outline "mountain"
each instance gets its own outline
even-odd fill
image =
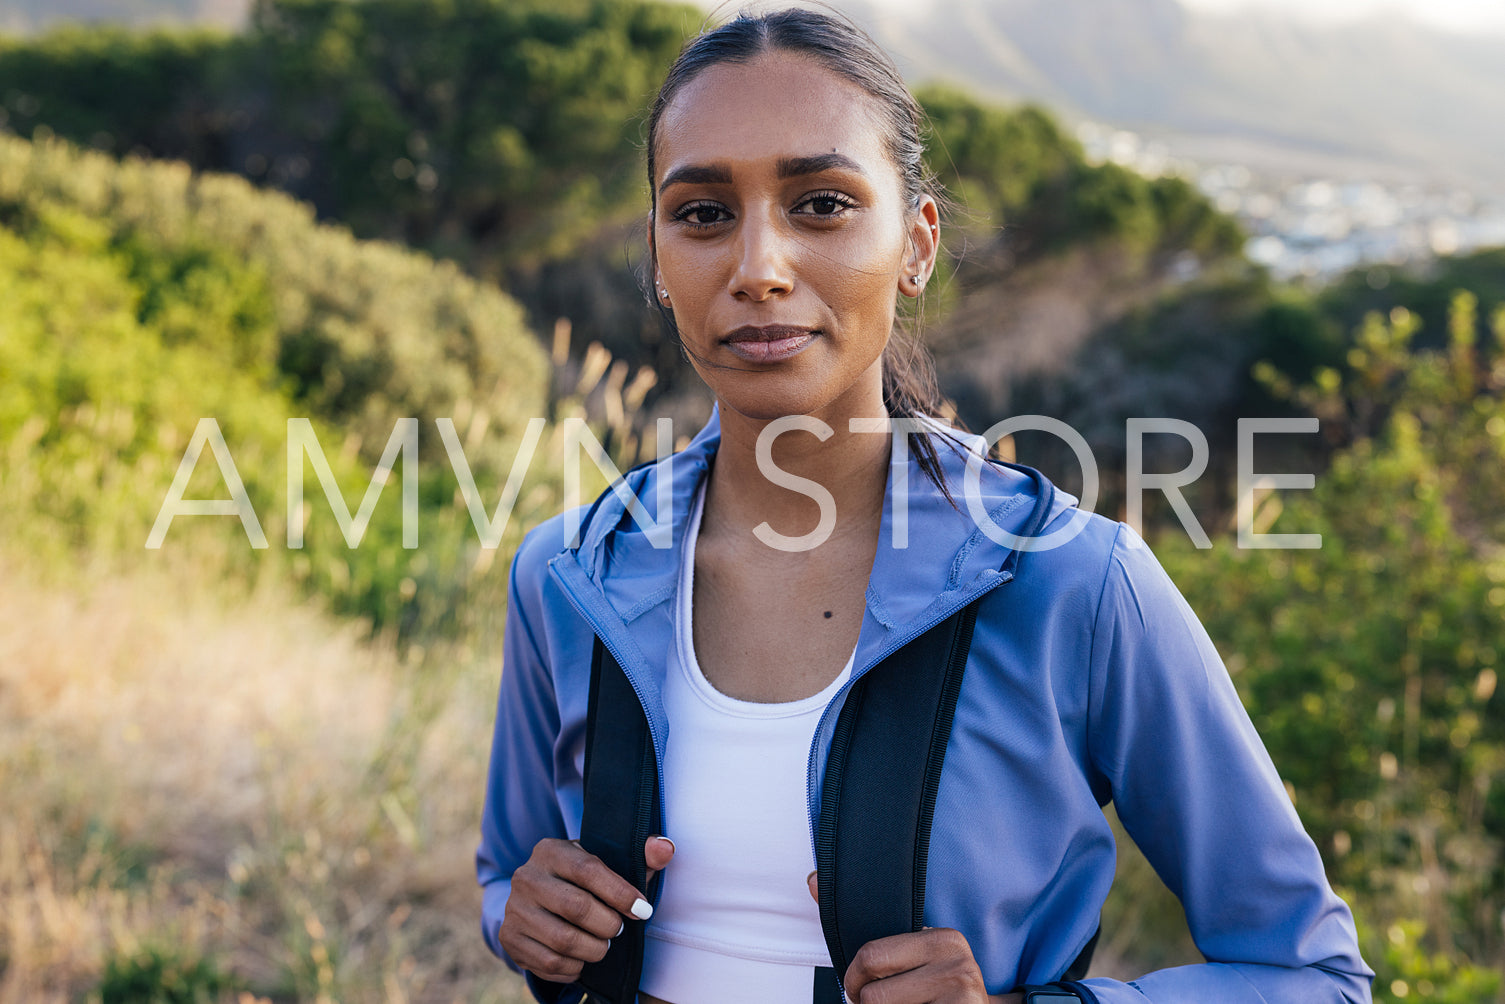
[[[948,80],[998,99],[1039,101],[1070,118],[1086,118],[1130,128],[1166,142],[1175,153],[1245,160],[1274,168],[1337,163],[1377,165],[1390,171],[1481,188],[1505,189],[1505,131],[1496,126],[1505,103],[1505,36],[1457,34],[1422,26],[1393,12],[1342,25],[1311,23],[1279,14],[1251,10],[1217,13],[1187,9],[1175,0],[936,0],[914,15],[876,7],[868,0],[843,4],[894,52],[913,80]]]

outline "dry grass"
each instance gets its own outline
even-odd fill
[[[518,982],[488,955],[479,938],[472,860],[495,689],[495,662],[419,653],[402,666],[388,646],[361,642],[358,630],[265,587],[252,593],[219,587],[202,571],[185,576],[150,570],[49,582],[0,561],[0,1004],[86,1000],[108,963],[154,945],[210,961],[237,984],[225,1000],[501,1002],[525,1000]]]

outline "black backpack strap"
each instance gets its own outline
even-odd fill
[[[922,929],[929,841],[938,786],[977,613],[979,599],[888,657],[853,685],[837,723],[823,783],[816,852],[821,918],[833,966],[816,970],[813,1004],[844,1004],[840,980],[856,951],[869,940]],[[1085,977],[1100,936],[1100,927],[1060,978],[1068,982]]]
[[[834,969],[817,970],[815,1002],[841,1001],[839,981],[858,949],[870,940],[922,929],[929,838],[939,780],[980,601],[976,600],[881,661],[852,686],[837,721],[824,775],[816,844],[818,887],[821,921]]]
[[[646,717],[635,691],[617,661],[597,637],[594,645],[587,720],[581,846],[652,899],[651,891],[646,889],[647,866],[644,854],[645,840],[661,828],[657,758]],[[612,940],[604,960],[585,965],[578,982],[594,1000],[612,1004],[631,1004],[636,998],[643,960],[644,923],[627,917],[623,932]]]

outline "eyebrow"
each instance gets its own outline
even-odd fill
[[[675,184],[727,184],[731,182],[731,175],[729,170],[721,166],[692,166],[678,168],[667,175],[659,187],[660,195],[668,188]]]
[[[857,162],[844,155],[834,152],[807,157],[780,158],[776,166],[777,176],[782,179],[814,174],[835,169],[844,169],[863,176],[865,172]],[[660,195],[674,184],[730,184],[732,179],[730,170],[723,165],[689,165],[671,171],[664,179],[659,188]]]
[[[781,179],[819,173],[835,169],[842,169],[862,175],[865,173],[859,164],[850,158],[833,151],[832,153],[796,158],[781,158],[777,165],[777,173]]]

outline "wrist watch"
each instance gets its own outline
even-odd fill
[[[1083,1004],[1083,999],[1073,990],[1063,984],[1057,984],[1048,986],[1024,986],[1017,988],[1024,994],[1024,1004]]]

